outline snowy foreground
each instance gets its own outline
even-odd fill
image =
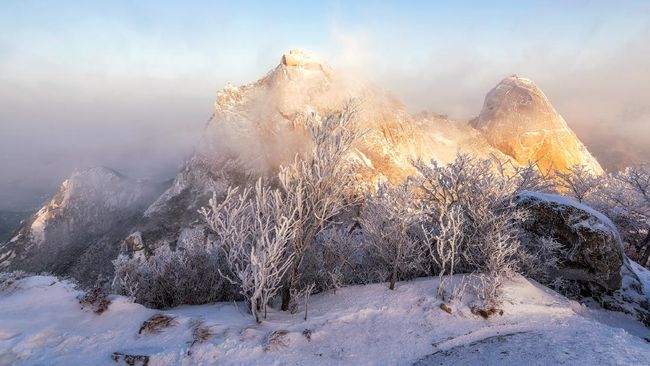
[[[521,277],[507,284],[505,292],[504,314],[486,320],[471,313],[467,299],[461,304],[451,304],[454,312],[450,315],[440,309],[440,301],[434,297],[438,281],[430,279],[399,283],[394,292],[381,284],[345,288],[333,293],[315,295],[310,302],[309,317],[305,322],[301,313],[293,315],[272,310],[267,321],[258,325],[246,314],[243,306],[229,303],[178,308],[162,312],[175,316],[176,324],[157,333],[138,335],[141,324],[158,311],[128,302],[126,298],[115,297],[108,310],[100,316],[81,308],[77,299],[79,292],[69,283],[45,275],[21,279],[17,287],[0,295],[0,365],[115,365],[111,357],[114,352],[150,356],[149,365],[266,364],[288,365],[299,364],[401,365],[480,364],[545,365],[550,364],[635,365],[648,364],[650,357],[650,330],[623,314],[591,310]],[[204,342],[191,346],[193,322],[199,317],[211,328],[213,335]],[[268,342],[269,333],[284,329],[289,333],[280,341]]]

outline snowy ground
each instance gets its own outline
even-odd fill
[[[177,324],[157,334],[137,335],[142,322],[158,311],[130,303],[125,298],[116,297],[108,310],[101,315],[81,309],[77,299],[78,291],[70,284],[52,277],[38,276],[21,280],[16,289],[0,294],[0,365],[111,365],[113,352],[150,356],[149,365],[235,364],[318,365],[342,364],[359,365],[519,364],[536,365],[556,364],[629,365],[649,364],[650,344],[642,338],[650,336],[650,330],[622,314],[591,310],[564,298],[538,284],[519,278],[507,285],[504,314],[487,320],[472,314],[467,304],[452,304],[453,315],[440,310],[440,301],[433,297],[438,281],[430,279],[399,283],[395,292],[381,284],[344,288],[335,293],[319,294],[311,298],[308,321],[303,321],[303,314],[290,314],[274,311],[263,324],[255,324],[242,306],[228,303],[178,308],[162,312],[175,316]],[[194,345],[188,355],[192,338],[191,321],[201,317],[214,333],[206,342]],[[267,336],[276,329],[289,331],[283,343],[265,347]],[[312,332],[310,341],[302,334],[307,328]]]

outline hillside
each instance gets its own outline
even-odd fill
[[[0,293],[0,363],[28,365],[112,364],[113,354],[146,356],[150,365],[179,365],[202,364],[238,365],[276,364],[289,365],[366,365],[370,364],[411,365],[468,364],[543,365],[554,364],[641,365],[650,358],[649,329],[622,314],[591,310],[533,282],[520,277],[506,284],[503,314],[486,319],[472,313],[470,307],[472,299],[469,295],[461,302],[451,304],[452,315],[440,310],[440,301],[432,295],[436,291],[437,280],[430,279],[399,283],[395,291],[391,291],[383,284],[355,286],[313,296],[310,302],[308,319],[304,321],[302,310],[293,315],[272,310],[268,321],[258,324],[245,312],[243,304],[222,303],[173,309],[162,312],[174,317],[173,325],[151,334],[138,334],[143,322],[158,312],[129,302],[124,297],[115,297],[107,311],[100,315],[81,309],[77,299],[79,292],[70,284],[52,277],[30,277],[22,280]],[[193,344],[193,324],[200,320],[211,334],[204,341]],[[282,334],[269,342],[272,332]],[[115,355],[122,362],[124,356]]]
[[[117,255],[120,242],[145,209],[162,190],[163,186],[155,183],[131,179],[107,168],[98,167],[78,171],[62,184],[55,196],[24,222],[21,228],[6,242],[0,245],[0,268],[4,270],[21,270],[33,272],[49,272],[59,275],[72,275],[84,283],[92,283],[101,275],[110,276],[112,272],[111,259]]]

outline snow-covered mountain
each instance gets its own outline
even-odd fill
[[[50,201],[26,221],[13,237],[0,247],[0,265],[3,270],[17,269],[36,272],[46,271],[61,275],[72,275],[83,282],[93,281],[101,274],[108,275],[112,272],[110,260],[118,254],[118,242],[127,234],[146,208],[160,194],[164,187],[150,182],[130,179],[108,168],[97,167],[75,172],[70,178],[63,182],[59,190]]]
[[[49,270],[86,276],[85,271],[71,270],[73,264],[88,261],[79,255],[88,247],[113,248],[112,241],[122,234],[122,250],[147,254],[162,246],[182,246],[191,241],[205,241],[206,235],[196,210],[205,204],[213,192],[220,193],[232,184],[240,184],[259,175],[273,174],[281,164],[291,161],[307,147],[307,119],[317,121],[351,102],[355,104],[360,127],[366,131],[351,157],[361,163],[358,174],[360,180],[372,187],[378,179],[396,183],[414,172],[410,161],[415,158],[434,159],[443,164],[452,161],[459,152],[485,158],[495,157],[521,165],[535,159],[543,167],[553,166],[561,169],[575,164],[588,165],[596,172],[602,171],[598,163],[587,151],[540,90],[532,82],[516,77],[507,78],[488,94],[481,116],[470,124],[434,114],[410,115],[400,102],[378,88],[345,72],[338,72],[313,56],[299,50],[293,50],[281,57],[278,65],[258,81],[237,87],[230,84],[216,94],[215,111],[195,152],[178,174],[169,188],[155,200],[155,190],[141,182],[134,182],[109,171],[100,169],[77,174],[64,184],[61,191],[22,227],[19,234],[1,247],[0,262],[4,268],[18,268],[38,271]],[[116,252],[110,249],[100,267],[109,265]]]

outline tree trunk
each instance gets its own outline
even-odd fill
[[[398,273],[398,265],[397,261],[396,261],[393,266],[393,268],[390,280],[389,287],[390,290],[394,290],[397,278]]]
[[[294,262],[290,274],[289,272],[289,277],[287,277],[286,281],[282,290],[282,300],[281,311],[288,311],[291,300],[291,290],[295,284],[295,280],[298,275],[299,264]]]
[[[640,264],[644,267],[647,265],[648,261],[650,258],[650,228],[648,228],[648,233],[643,241],[641,245],[641,248],[645,248],[644,254],[642,256]]]
[[[259,311],[259,304],[258,299],[252,299],[251,302],[251,306],[250,306],[252,314],[253,315],[255,320],[257,323],[261,323],[261,321]]]
[[[290,302],[291,301],[290,286],[287,282],[284,287],[282,289],[282,301],[281,310],[284,311],[288,311]]]
[[[390,290],[394,290],[396,281],[396,274],[395,270],[394,270],[390,280],[389,287]]]

